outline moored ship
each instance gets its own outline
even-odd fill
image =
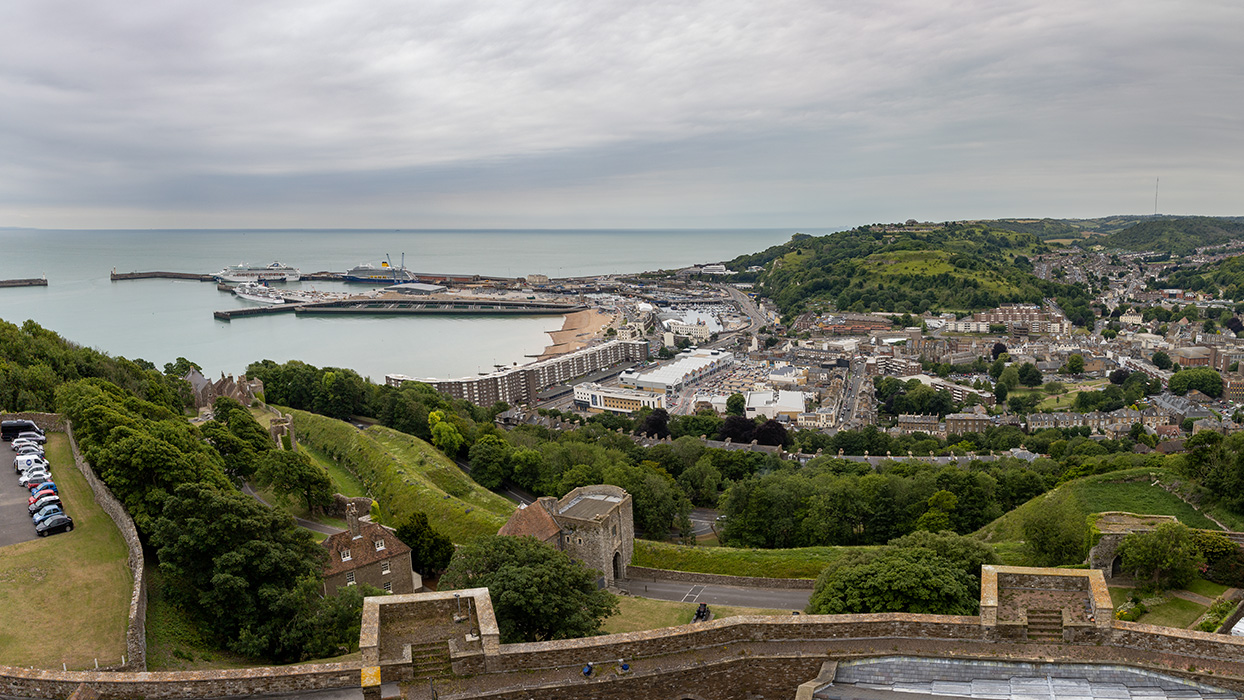
[[[278,262],[274,262],[266,266],[258,267],[244,263],[225,268],[213,275],[218,281],[232,283],[255,282],[295,282],[301,279],[301,271]]]
[[[282,294],[276,290],[268,287],[264,284],[255,282],[244,282],[233,289],[233,293],[238,297],[249,301],[266,304],[284,304],[285,300]]]
[[[420,281],[418,277],[404,266],[404,253],[403,262],[401,266],[393,266],[388,259],[380,263],[379,267],[366,263],[358,265],[344,273],[343,281],[376,284],[400,284]]]

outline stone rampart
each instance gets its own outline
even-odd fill
[[[146,564],[142,546],[134,522],[123,506],[94,472],[92,467],[81,454],[68,421],[61,420],[69,439],[76,466],[92,490],[94,499],[113,521],[126,543],[128,554],[128,564],[132,575],[133,585],[129,609],[126,640],[127,656],[124,664],[118,670],[146,671],[146,651],[145,620],[147,604]]]
[[[1110,641],[1111,646],[1199,658],[1238,662],[1244,660],[1244,638],[1122,621],[1115,621]]]
[[[674,571],[635,566],[627,566],[628,578],[633,579],[645,579],[743,587],[779,589],[810,590],[814,589],[815,579],[781,578],[748,577],[692,572]]]
[[[311,664],[295,666],[189,672],[116,672],[94,671],[69,672],[0,667],[0,695],[39,698],[66,698],[82,683],[95,690],[103,700],[130,698],[144,698],[151,700],[261,695],[359,686],[360,663],[355,663]]]

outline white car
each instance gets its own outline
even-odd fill
[[[42,445],[33,440],[25,438],[17,438],[11,442],[13,449],[16,449],[20,447],[29,446],[42,447]]]
[[[28,471],[19,478],[19,485],[24,487],[32,483],[37,484],[42,482],[51,480],[51,475],[49,471],[45,469],[33,469]]]

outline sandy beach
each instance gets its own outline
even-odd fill
[[[612,322],[614,315],[593,309],[565,315],[562,330],[549,332],[552,342],[540,356],[538,360],[544,360],[584,348]]]

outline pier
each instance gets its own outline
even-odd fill
[[[215,311],[214,316],[217,320],[230,321],[235,318],[253,316],[292,312],[306,304],[289,303],[281,305],[274,305]]]
[[[114,282],[127,280],[148,279],[177,279],[210,282],[216,281],[213,276],[204,274],[160,271],[118,273],[114,267],[109,278]]]
[[[298,305],[298,314],[337,314],[346,313],[379,314],[453,314],[492,315],[562,315],[587,310],[588,306],[565,304],[552,302],[463,299],[441,300],[416,299],[409,300],[397,299],[356,298]]]
[[[16,287],[49,286],[45,276],[40,278],[15,279],[7,280],[0,280],[0,288],[7,287]]]

